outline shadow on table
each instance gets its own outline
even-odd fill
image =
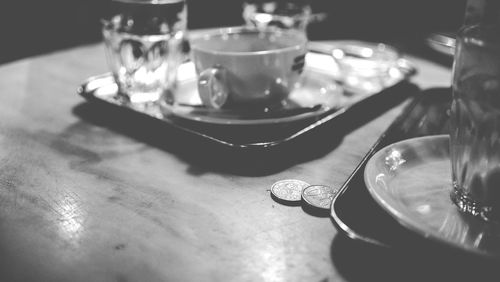
[[[73,109],[74,114],[85,121],[111,130],[165,151],[173,153],[179,158],[191,164],[191,173],[200,174],[206,171],[215,171],[252,176],[272,174],[299,163],[321,157],[338,146],[346,134],[382,114],[418,92],[417,86],[405,81],[379,95],[375,95],[354,106],[343,114],[289,141],[273,147],[239,148],[230,147],[181,129],[171,126],[160,120],[109,104],[91,103],[82,103]],[[272,130],[268,132],[258,131],[263,129],[255,128],[259,134],[276,134]]]
[[[331,258],[336,269],[349,281],[497,281],[500,274],[499,261],[488,259],[428,242],[420,242],[403,249],[381,247],[348,238],[339,233],[334,239],[331,248]]]

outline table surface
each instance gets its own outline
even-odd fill
[[[235,160],[222,155],[218,157],[189,148],[180,139],[161,145],[145,141],[127,130],[132,124],[123,124],[117,129],[101,122],[93,107],[76,94],[76,89],[87,77],[107,71],[103,45],[90,45],[14,62],[0,67],[0,210],[1,281],[363,281],[389,277],[392,266],[376,262],[379,253],[366,246],[357,246],[339,234],[328,216],[315,216],[298,207],[279,204],[270,197],[269,188],[275,181],[291,178],[300,179],[312,184],[341,185],[378,137],[401,111],[402,105],[392,108],[342,134],[332,131],[333,148],[313,155],[291,153],[281,166],[266,168],[267,159]],[[410,57],[419,70],[411,80],[423,89],[450,85],[451,73],[449,68],[418,58]],[[418,270],[413,264],[400,262],[397,267]],[[390,262],[404,261],[396,258]]]

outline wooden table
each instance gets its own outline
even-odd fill
[[[378,253],[369,247],[350,247],[351,241],[339,235],[329,218],[313,216],[299,207],[280,205],[269,196],[270,185],[278,180],[290,178],[339,187],[378,137],[401,111],[401,105],[382,113],[339,136],[334,130],[331,135],[336,144],[320,154],[297,153],[297,159],[292,153],[285,164],[267,169],[250,169],[256,166],[265,167],[267,159],[231,160],[200,152],[172,136],[162,144],[133,135],[134,124],[123,124],[115,128],[100,120],[107,113],[94,113],[94,108],[76,94],[76,89],[87,77],[107,71],[103,45],[86,46],[11,63],[0,67],[0,227],[1,281],[330,281],[379,280],[389,277],[393,267],[377,261]],[[419,71],[412,81],[423,89],[450,85],[450,69],[418,58],[412,58]],[[433,276],[402,258],[398,266]]]

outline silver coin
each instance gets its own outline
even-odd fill
[[[326,185],[311,185],[302,190],[302,199],[308,204],[314,207],[322,209],[330,209],[331,203],[338,190]]]
[[[287,179],[285,180],[281,180],[273,184],[271,188],[271,193],[277,198],[285,201],[296,202],[301,200],[302,190],[311,185],[303,181],[294,179]]]

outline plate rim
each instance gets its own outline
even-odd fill
[[[379,150],[368,160],[363,173],[363,177],[366,188],[374,201],[390,216],[394,219],[402,226],[414,233],[426,239],[429,239],[435,242],[443,244],[449,247],[485,257],[500,258],[500,253],[494,253],[464,245],[447,239],[439,235],[439,233],[434,230],[425,230],[419,226],[422,226],[409,216],[405,215],[405,213],[400,211],[395,207],[390,206],[376,190],[376,184],[372,183],[373,179],[369,179],[367,171],[380,156],[385,154],[389,149],[395,146],[399,146],[403,144],[412,143],[418,140],[425,140],[422,142],[449,142],[449,134],[439,134],[437,135],[432,135],[415,137],[399,141],[388,145]]]
[[[199,115],[181,114],[176,112],[176,108],[183,107],[190,109],[189,105],[184,106],[170,105],[163,103],[159,103],[159,107],[163,112],[163,114],[168,115],[187,120],[204,124],[223,125],[259,125],[278,124],[289,123],[297,121],[300,121],[321,116],[325,114],[340,110],[342,109],[342,106],[338,107],[334,107],[334,105],[322,104],[322,107],[317,111],[301,113],[293,115],[282,117],[251,119],[233,119],[210,117],[205,116],[201,117]],[[307,63],[303,74],[312,73],[312,77],[319,75],[331,78],[333,84],[334,75],[328,74],[323,70],[318,69],[313,66],[307,66]],[[190,78],[180,82],[181,83],[192,82],[193,78]],[[374,94],[365,95],[365,96],[368,97]]]

